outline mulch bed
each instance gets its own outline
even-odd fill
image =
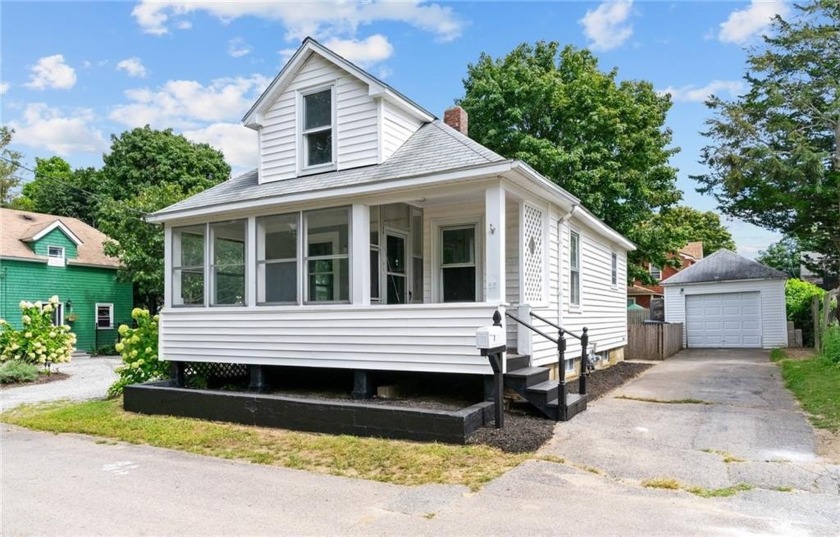
[[[5,390],[20,387],[29,386],[64,380],[71,376],[66,373],[54,372],[50,374],[40,374],[38,379],[32,382],[8,384],[0,384],[0,390]]]
[[[530,412],[526,404],[512,403],[505,413],[505,425],[503,429],[495,429],[492,425],[481,429],[468,438],[468,443],[487,445],[511,453],[534,452],[553,436],[555,421]],[[648,363],[620,362],[611,367],[593,372],[587,380],[587,391],[591,402],[629,381],[653,365]],[[570,383],[570,392],[577,393],[579,386],[577,380]]]

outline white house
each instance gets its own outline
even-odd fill
[[[296,366],[487,375],[492,371],[475,347],[475,330],[490,323],[496,309],[524,316],[537,327],[556,336],[558,330],[528,315],[529,310],[575,334],[587,327],[597,355],[620,359],[626,340],[626,253],[635,246],[582,207],[577,199],[523,163],[501,157],[441,121],[402,94],[311,39],[305,41],[242,120],[259,134],[259,168],[155,213],[147,220],[164,224],[166,244],[166,293],[161,318],[161,357],[172,362],[215,362],[270,366]],[[557,363],[556,345],[507,319],[507,346],[529,356],[531,366],[550,366]],[[466,131],[467,115],[458,107],[447,111],[448,122]],[[566,370],[578,368],[580,349],[570,337]]]
[[[665,292],[665,322],[684,323],[684,345],[688,348],[764,348],[787,347],[785,288],[787,274],[727,250],[718,251],[661,282]]]

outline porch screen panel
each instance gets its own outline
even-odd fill
[[[304,213],[306,224],[306,254],[307,282],[306,297],[308,302],[349,302],[349,230],[350,210],[346,208],[321,210]]]
[[[298,303],[298,267],[299,213],[263,217],[257,219],[258,238],[257,261],[257,280],[258,302],[263,303]]]
[[[475,226],[468,227],[446,228],[441,229],[442,239],[442,261],[441,265],[443,302],[476,302],[476,251]]]
[[[173,306],[204,306],[204,261],[206,225],[173,228]]]
[[[242,305],[246,304],[245,281],[246,238],[247,220],[242,220],[210,224],[213,243],[212,273],[213,295],[213,305]]]
[[[421,209],[411,207],[411,214],[411,277],[412,283],[409,293],[411,303],[423,303],[423,287],[423,213]]]
[[[524,294],[526,302],[531,304],[544,302],[545,298],[544,290],[545,286],[545,253],[544,218],[543,211],[533,206],[525,204],[523,214],[523,250],[525,276],[524,281]]]

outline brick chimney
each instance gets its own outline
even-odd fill
[[[458,105],[451,107],[444,112],[444,123],[468,137],[468,113]]]

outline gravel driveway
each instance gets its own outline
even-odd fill
[[[39,384],[8,387],[0,389],[0,411],[8,410],[22,404],[34,403],[64,399],[81,400],[100,398],[104,397],[108,387],[118,378],[114,370],[120,363],[120,357],[90,357],[86,355],[73,357],[70,363],[53,366],[53,370],[68,374],[69,378],[62,380]]]

